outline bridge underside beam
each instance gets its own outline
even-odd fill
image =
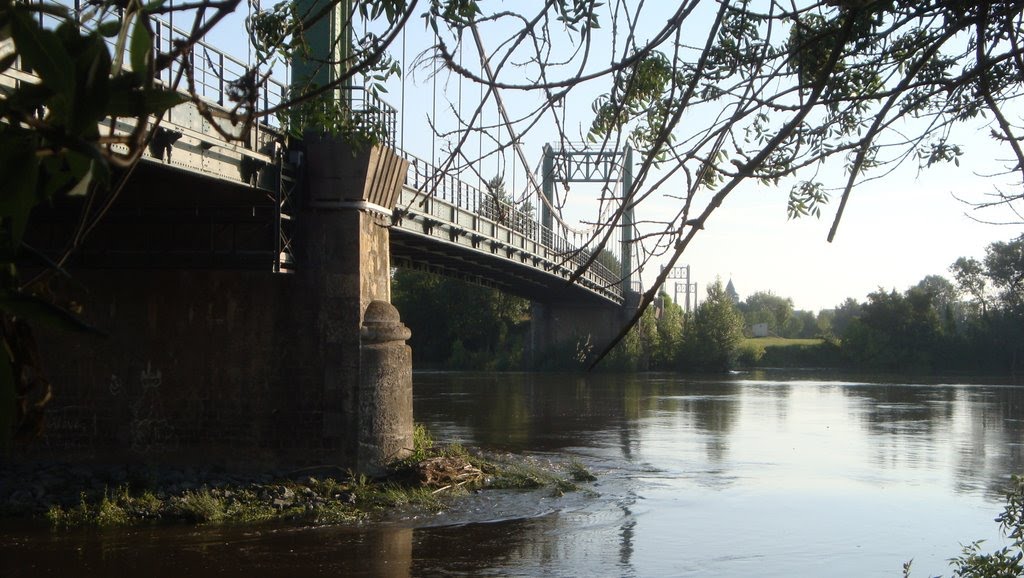
[[[536,297],[614,304],[622,303],[621,279],[598,263],[588,263],[589,251],[570,246],[565,240],[544,231],[526,215],[510,218],[485,210],[457,196],[428,194],[406,185],[402,190],[400,201],[393,214],[392,247],[401,260],[429,264],[433,270],[459,277],[490,277],[497,275],[501,284],[511,292],[530,298]],[[503,279],[510,272],[542,285],[544,289],[533,290],[512,279]],[[568,283],[575,271],[583,266],[582,274],[573,284]]]
[[[450,277],[459,278],[479,285],[496,288],[510,294],[525,293],[540,293],[547,289],[545,285],[536,279],[531,278],[506,265],[502,267],[469,259],[459,252],[447,250],[442,247],[435,252],[425,256],[422,252],[404,252],[400,255],[392,254],[393,262],[398,266],[431,272]]]
[[[535,265],[529,256],[517,253],[515,258],[509,258],[504,251],[472,251],[462,247],[456,247],[442,239],[426,235],[415,235],[399,228],[391,228],[391,255],[396,265],[418,267],[448,276],[474,281],[482,285],[496,287],[506,292],[532,300],[545,301],[557,300],[574,301],[596,305],[610,305],[607,298],[572,284]]]

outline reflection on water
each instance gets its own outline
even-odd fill
[[[748,373],[727,378],[682,379],[677,376],[565,376],[421,375],[417,381],[417,420],[428,423],[439,437],[516,452],[542,452],[579,457],[602,473],[604,499],[636,493],[639,506],[619,505],[615,535],[602,538],[617,541],[618,565],[625,574],[757,575],[899,575],[900,562],[915,557],[916,574],[941,573],[962,542],[983,537],[999,544],[994,518],[1009,476],[1022,469],[1021,438],[1024,427],[1024,388],[1005,385],[877,382],[800,374]],[[570,526],[563,520],[557,540],[564,552],[562,568],[587,567],[593,559],[612,560],[585,547],[594,539],[593,528]]]
[[[8,578],[47,576],[145,576],[154,578],[192,576],[255,576],[305,577],[324,575],[343,576],[366,575],[405,577],[413,574],[413,531],[412,527],[333,528],[311,528],[210,526],[199,528],[162,527],[133,530],[86,531],[56,534],[40,528],[24,530],[16,536],[8,532],[0,535],[0,575]]]
[[[619,376],[453,374],[426,373],[415,375],[416,418],[442,440],[563,462],[577,458],[599,475],[592,492],[555,497],[546,493],[486,492],[470,495],[447,513],[402,513],[386,523],[365,527],[153,528],[123,532],[52,534],[45,530],[0,531],[0,575],[90,574],[102,576],[145,567],[149,575],[250,575],[255,568],[267,575],[364,575],[415,576],[445,574],[676,576],[898,576],[902,562],[914,557],[914,576],[938,575],[962,542],[985,537],[993,547],[1000,543],[993,517],[1001,510],[1001,494],[1010,474],[1023,471],[1024,388],[998,384],[904,383],[799,374],[753,373],[698,379],[667,375]]]
[[[967,492],[980,489],[995,498],[1002,494],[1008,474],[1020,472],[1021,462],[1020,444],[1022,428],[1024,388],[1000,386],[959,386],[861,385],[842,388],[843,393],[857,401],[853,408],[863,421],[867,433],[874,442],[874,461],[879,468],[912,468],[938,471],[950,467],[957,491]]]

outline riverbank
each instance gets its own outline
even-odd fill
[[[237,472],[215,467],[173,467],[154,464],[110,465],[59,463],[25,463],[8,465],[0,474],[0,518],[45,520],[55,528],[125,526],[156,523],[252,523],[270,521],[291,521],[307,524],[333,524],[372,519],[375,515],[398,507],[416,507],[438,512],[465,492],[517,488],[564,493],[581,489],[580,483],[593,481],[594,477],[576,461],[564,464],[544,463],[510,455],[485,455],[470,452],[458,445],[435,447],[419,448],[413,458],[392,464],[386,476],[374,480],[333,466],[258,472]]]

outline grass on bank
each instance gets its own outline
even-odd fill
[[[825,343],[825,340],[820,338],[794,338],[772,337],[762,337],[760,338],[744,338],[740,345],[741,347],[748,346],[774,347],[811,346],[819,345]]]
[[[350,473],[344,479],[308,477],[298,480],[285,479],[271,483],[199,488],[172,493],[160,490],[138,490],[127,485],[105,490],[102,496],[81,495],[78,504],[68,507],[56,505],[50,507],[45,516],[54,527],[112,527],[157,522],[172,522],[197,524],[238,522],[291,521],[318,524],[346,523],[363,519],[395,507],[415,507],[435,511],[444,509],[453,498],[472,489],[541,489],[547,487],[556,495],[579,490],[579,483],[597,479],[576,459],[565,466],[544,466],[520,460],[500,460],[476,455],[457,444],[438,446],[423,427],[417,426],[414,434],[415,448],[410,457],[393,464],[387,477],[377,480]]]
[[[766,337],[762,338],[744,338],[738,346],[737,360],[740,367],[835,367],[840,365],[842,361],[837,343],[820,338],[794,339],[775,337]]]

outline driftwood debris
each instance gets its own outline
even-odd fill
[[[438,488],[435,493],[454,487],[483,480],[483,472],[463,458],[457,457],[442,456],[427,459],[418,463],[416,467],[418,480],[422,486]]]

